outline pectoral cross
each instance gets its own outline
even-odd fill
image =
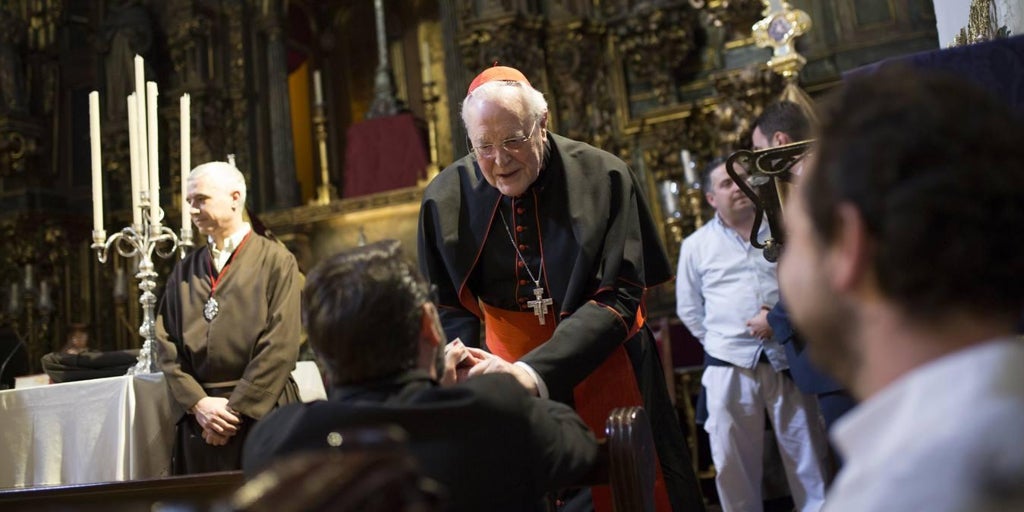
[[[553,300],[550,298],[543,298],[544,290],[542,286],[532,289],[536,299],[534,300],[527,301],[527,306],[533,308],[534,314],[538,317],[540,325],[545,325],[548,312],[548,306],[553,305]]]

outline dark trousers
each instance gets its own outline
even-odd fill
[[[172,459],[172,475],[184,475],[209,472],[240,470],[242,450],[246,436],[254,422],[249,418],[243,417],[238,433],[231,437],[226,445],[222,446],[209,445],[202,437],[202,429],[199,425],[194,415],[186,414],[177,423],[174,449]]]

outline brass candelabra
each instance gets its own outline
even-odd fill
[[[318,147],[320,172],[320,183],[317,193],[317,203],[324,205],[328,204],[338,196],[336,190],[330,183],[329,165],[327,151],[327,121],[324,104],[318,101],[314,106],[314,115],[312,120],[314,125],[315,135]]]
[[[437,81],[426,81],[423,85],[423,99],[428,131],[429,161],[427,164],[423,183],[429,183],[440,171],[438,163],[438,156],[437,125],[436,116],[437,104],[440,100],[440,96],[437,92]]]

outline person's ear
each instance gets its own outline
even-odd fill
[[[841,203],[837,209],[837,232],[829,250],[828,257],[831,269],[832,286],[837,290],[848,291],[866,284],[866,280],[871,269],[871,262],[874,249],[872,239],[862,216],[855,206],[849,203]]]
[[[445,336],[443,332],[437,310],[433,303],[427,302],[421,306],[421,327],[420,338],[426,341],[432,346],[436,347],[445,343]]]
[[[772,141],[772,145],[773,147],[785,145],[792,143],[793,141],[790,136],[786,133],[781,131],[777,131],[773,134]]]

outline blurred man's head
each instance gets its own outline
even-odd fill
[[[865,357],[866,330],[877,324],[870,319],[895,319],[900,335],[907,330],[928,333],[937,353],[971,341],[973,335],[1011,333],[1024,305],[1024,209],[1024,128],[1006,106],[957,78],[901,69],[889,69],[845,83],[825,112],[813,168],[808,171],[787,215],[789,238],[780,269],[781,287],[794,321],[812,343],[811,357],[857,391],[855,384],[874,369]],[[892,348],[894,358],[905,352]]]
[[[432,377],[439,378],[443,369],[444,337],[435,307],[430,300],[429,286],[412,266],[401,257],[398,240],[386,240],[339,253],[316,266],[309,274],[302,296],[303,320],[311,346],[328,374],[332,385],[358,384],[393,377],[417,367],[428,371]]]
[[[547,135],[548,107],[542,93],[533,88],[523,74],[513,68],[495,66],[484,71],[472,82],[462,107],[462,116],[469,140],[481,171],[486,181],[505,196],[520,196],[538,178],[542,166]]]
[[[801,107],[796,103],[784,100],[766,106],[764,110],[754,123],[755,128],[752,135],[752,144],[754,151],[798,142],[808,139],[810,135],[810,128],[808,120]]]

